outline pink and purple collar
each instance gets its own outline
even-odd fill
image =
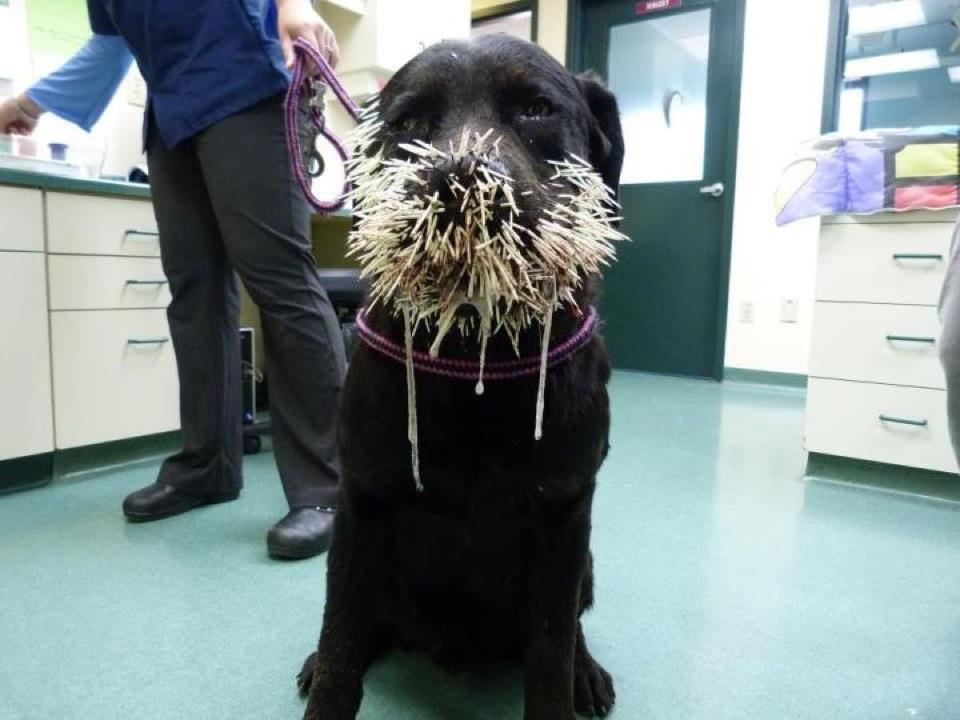
[[[481,374],[481,366],[479,361],[432,357],[426,353],[413,351],[413,368],[420,372],[461,380],[476,381]],[[576,332],[550,349],[547,355],[547,367],[553,367],[563,362],[590,342],[593,338],[598,322],[597,311],[591,307]],[[542,358],[538,355],[513,360],[486,362],[482,371],[483,380],[507,380],[538,374]],[[359,336],[372,349],[402,364],[406,358],[405,348],[372,329],[367,323],[365,312],[361,311],[357,316],[356,324]]]

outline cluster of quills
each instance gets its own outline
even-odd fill
[[[543,333],[535,438],[541,437],[546,363],[553,311],[562,306],[576,308],[576,293],[587,277],[597,274],[615,258],[615,243],[626,238],[614,227],[618,206],[611,190],[588,163],[575,155],[552,161],[553,174],[540,188],[522,187],[501,169],[499,144],[491,129],[484,133],[464,131],[458,142],[441,148],[417,138],[398,146],[404,157],[386,157],[380,135],[383,127],[376,100],[368,104],[351,138],[352,158],[347,168],[356,223],[348,242],[348,254],[359,262],[363,276],[371,279],[370,303],[386,306],[405,319],[410,438],[413,449],[414,474],[419,488],[415,387],[412,358],[412,335],[423,324],[432,336],[431,355],[436,355],[444,338],[453,328],[479,338],[481,370],[476,392],[483,393],[482,369],[488,337],[503,331],[517,349],[519,334],[536,323]],[[531,223],[516,200],[535,191],[550,199]],[[466,305],[477,309],[475,315],[457,312]]]

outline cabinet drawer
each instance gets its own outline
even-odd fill
[[[809,451],[953,473],[958,470],[951,448],[947,424],[946,393],[939,390],[912,388],[812,378],[808,387],[806,429],[806,446]]]
[[[40,253],[0,252],[0,460],[53,451],[53,423],[50,378],[48,326],[44,258]]]
[[[159,256],[159,239],[152,205],[149,201],[60,193],[47,193],[47,246],[49,251],[55,253],[95,254],[126,256]]]
[[[56,443],[58,448],[67,448],[174,430],[179,426],[177,370],[164,310],[120,310],[84,312],[51,312],[51,324],[55,410]]]
[[[60,255],[49,255],[50,306],[52,310],[142,308],[165,308],[170,300],[169,288],[159,259]]]
[[[823,225],[821,232],[816,295],[817,300],[879,303],[937,305],[947,265],[953,228],[949,223],[899,223],[858,223]]]
[[[0,250],[18,250],[42,252],[44,248],[43,231],[43,214],[42,193],[38,190],[7,187],[0,187]]]
[[[940,329],[936,308],[923,306],[838,303],[818,302],[815,310],[810,375],[816,377],[945,389],[945,380],[936,343]]]

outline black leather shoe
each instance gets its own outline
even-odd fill
[[[269,531],[267,538],[268,551],[271,557],[282,559],[305,559],[325,552],[329,545],[335,517],[335,509],[327,507],[299,507],[293,509]]]
[[[146,522],[170,517],[181,514],[199,506],[231,501],[238,497],[240,490],[214,495],[196,496],[185,493],[165,483],[156,482],[130,494],[123,500],[123,511],[130,522]]]

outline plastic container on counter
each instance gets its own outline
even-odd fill
[[[0,134],[0,169],[9,169],[53,174],[66,177],[87,178],[99,178],[106,154],[104,144],[92,138],[86,138],[65,142],[33,136],[9,135]]]

